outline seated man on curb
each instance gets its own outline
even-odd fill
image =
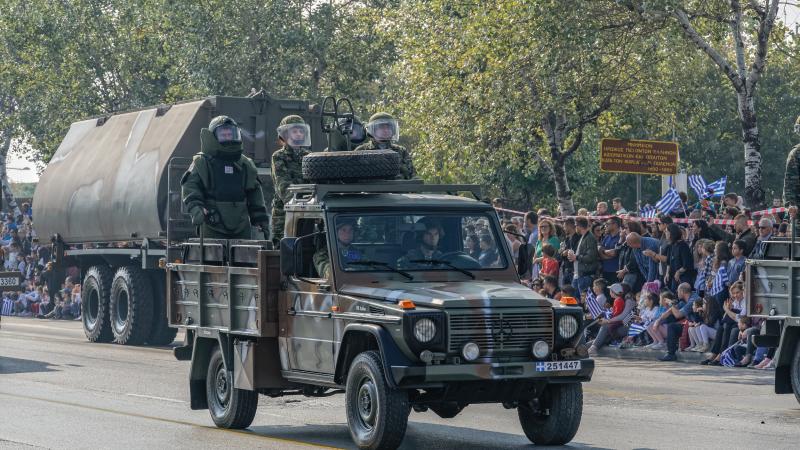
[[[672,318],[667,325],[667,353],[658,360],[663,361],[677,361],[676,354],[679,346],[679,340],[682,334],[684,325],[682,321],[688,317],[692,312],[692,306],[694,301],[697,297],[692,294],[692,286],[688,283],[681,283],[677,289],[677,294],[678,298],[677,303],[673,304],[658,320]]]

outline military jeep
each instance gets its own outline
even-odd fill
[[[192,241],[185,244],[181,260],[167,264],[169,323],[186,329],[186,344],[174,350],[178,359],[191,360],[190,389],[191,409],[208,409],[217,427],[246,429],[254,419],[259,394],[321,396],[345,394],[346,416],[352,439],[360,448],[396,448],[404,437],[409,413],[431,410],[443,418],[452,418],[473,403],[497,403],[508,409],[516,408],[524,433],[534,444],[565,444],[573,438],[582,419],[582,382],[590,381],[595,365],[579,342],[584,324],[582,308],[545,299],[521,284],[495,210],[480,199],[478,187],[465,185],[431,185],[416,181],[387,181],[295,185],[290,188],[293,198],[287,203],[285,236],[276,250],[266,241]],[[480,250],[466,244],[471,233],[479,236]],[[319,274],[320,261],[327,261],[329,269]]]

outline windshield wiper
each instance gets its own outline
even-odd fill
[[[426,263],[432,265],[437,264],[444,265],[454,270],[462,273],[472,278],[472,279],[476,279],[476,276],[471,272],[465,269],[456,266],[448,261],[444,260],[436,259],[419,259],[408,261],[411,263]]]
[[[359,259],[361,260],[347,261],[346,260],[345,264],[352,265],[360,265],[372,267],[383,267],[391,271],[399,274],[409,279],[409,280],[413,280],[415,278],[407,272],[403,271],[391,266],[390,264],[382,261],[367,260]]]

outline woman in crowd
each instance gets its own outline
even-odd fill
[[[671,223],[666,228],[665,232],[667,240],[669,243],[666,251],[667,261],[667,271],[664,278],[664,283],[671,291],[676,292],[678,287],[681,283],[686,282],[691,284],[696,279],[696,273],[692,256],[691,250],[686,242],[682,238],[682,233],[681,229],[677,224]]]
[[[725,241],[719,241],[715,243],[714,258],[712,265],[712,275],[707,279],[706,292],[715,297],[718,303],[722,304],[728,297],[728,288],[731,284],[727,272],[728,262],[732,257],[728,246]]]
[[[519,256],[519,249],[523,243],[518,234],[518,230],[516,226],[512,224],[509,224],[504,227],[504,234],[507,241],[511,249],[514,261],[517,261]]]
[[[719,304],[715,299],[709,297],[703,299],[703,308],[702,312],[703,320],[696,330],[698,339],[698,345],[693,351],[704,353],[710,350],[711,346],[711,342],[717,335],[716,331],[723,314],[722,310]]]
[[[715,236],[713,231],[705,220],[700,219],[693,221],[691,226],[692,236],[693,237],[691,247],[694,248],[696,243],[701,239],[714,240]]]
[[[534,254],[534,258],[538,258],[542,257],[542,246],[546,243],[548,243],[555,248],[560,248],[560,243],[556,234],[555,226],[551,220],[547,219],[540,219],[538,225],[538,238]]]
[[[709,280],[712,280],[713,272],[714,250],[714,242],[707,239],[702,239],[697,242],[695,247],[700,261],[699,269],[694,284],[694,288],[696,292],[706,291]]]
[[[495,267],[499,258],[499,254],[492,237],[488,234],[482,234],[480,237],[480,246],[481,252],[478,259],[479,262],[482,267]]]

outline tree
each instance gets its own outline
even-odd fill
[[[780,0],[752,0],[743,4],[740,0],[721,1],[664,0],[656,1],[625,0],[625,4],[641,18],[648,21],[671,19],[685,38],[710,58],[728,80],[735,93],[744,149],[745,201],[752,207],[763,207],[765,194],[762,184],[762,159],[760,137],[756,112],[756,93],[758,84],[766,68],[770,37],[774,30]]]
[[[653,43],[646,29],[636,26],[615,26],[623,12],[607,2],[578,7],[571,3],[555,1],[501,1],[488,8],[483,5],[444,0],[429,2],[406,2],[395,22],[401,60],[397,69],[397,79],[404,81],[398,96],[408,124],[431,151],[417,152],[415,156],[421,163],[421,172],[428,177],[442,177],[436,173],[450,169],[457,173],[482,172],[487,165],[501,173],[521,169],[529,175],[538,167],[552,179],[561,212],[574,213],[573,193],[570,188],[567,163],[582,146],[585,131],[623,95],[632,91],[646,78]]]

